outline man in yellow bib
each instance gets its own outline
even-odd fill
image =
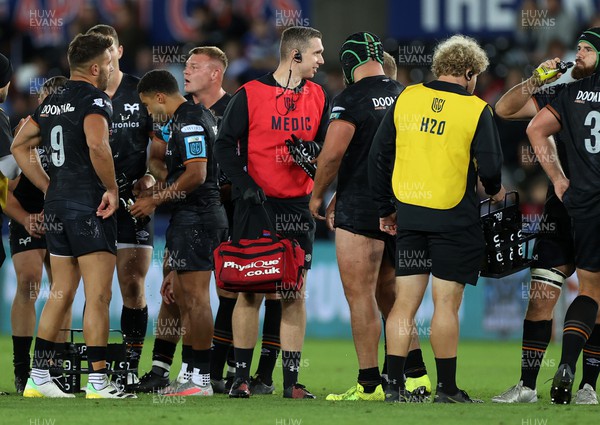
[[[434,307],[430,338],[436,361],[438,381],[434,402],[451,403],[477,402],[456,386],[456,360],[459,331],[458,313],[465,285],[476,284],[485,244],[478,215],[477,176],[494,201],[503,200],[505,192],[501,182],[502,153],[498,134],[489,105],[472,94],[479,74],[489,65],[486,54],[472,38],[456,35],[439,44],[434,51],[432,71],[438,80],[406,87],[386,114],[376,134],[369,156],[369,182],[379,209],[381,230],[396,236],[396,283],[397,297],[386,324],[389,385],[386,391],[386,401],[406,402],[412,399],[404,387],[403,372],[411,337],[415,331],[414,318],[425,292],[431,272]]]

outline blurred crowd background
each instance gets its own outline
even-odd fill
[[[368,30],[377,33],[384,42],[385,49],[397,59],[398,79],[406,85],[431,80],[429,69],[434,46],[440,40],[455,33],[468,34],[477,39],[489,54],[490,68],[479,78],[476,93],[493,106],[503,93],[529,76],[536,65],[548,58],[558,57],[573,61],[578,35],[586,28],[600,25],[600,0],[372,0],[368,2],[351,0],[2,0],[0,4],[0,51],[11,59],[15,70],[7,102],[2,106],[10,116],[13,125],[35,109],[38,91],[45,79],[57,75],[68,75],[66,52],[69,40],[99,22],[115,26],[125,51],[120,64],[123,71],[140,76],[151,69],[167,68],[182,82],[182,71],[189,49],[202,45],[215,45],[223,49],[229,60],[224,87],[230,94],[246,82],[274,69],[278,61],[278,42],[280,34],[288,25],[309,25],[323,31],[326,62],[316,78],[332,98],[344,88],[337,53],[343,39],[353,31]],[[542,204],[545,196],[546,178],[536,161],[525,135],[525,123],[511,123],[498,119],[505,157],[505,186],[519,190],[522,203]],[[559,82],[570,81],[565,75]]]

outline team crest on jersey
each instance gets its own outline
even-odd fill
[[[125,113],[126,112],[130,111],[128,112],[134,113],[135,111],[139,111],[140,107],[139,108],[139,103],[132,103],[134,104],[125,103],[124,106]]]
[[[194,136],[189,136],[184,138],[187,156],[189,158],[206,158],[206,150],[205,137],[201,135],[196,135]]]
[[[432,111],[438,113],[442,111],[445,101],[445,99],[434,97],[432,103],[431,107]]]

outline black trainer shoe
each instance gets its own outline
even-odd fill
[[[316,397],[307,390],[305,386],[298,383],[284,389],[283,396],[284,398],[301,399],[316,399]]]
[[[404,388],[397,390],[393,389],[388,385],[385,390],[385,402],[394,403],[404,403],[411,402],[412,395],[409,391]]]
[[[410,402],[422,403],[429,402],[431,399],[431,392],[427,391],[427,387],[423,386],[419,386],[410,393]]]
[[[169,385],[169,378],[167,377],[161,376],[150,371],[143,375],[140,379],[138,383],[130,386],[127,390],[131,392],[146,393],[150,393],[157,392],[162,389]]]
[[[275,387],[273,381],[270,386],[266,384],[258,374],[251,378],[249,386],[250,392],[254,395],[264,395],[273,394]]]
[[[569,404],[572,396],[572,388],[574,380],[574,375],[569,365],[565,364],[561,364],[558,369],[553,379],[550,393],[551,397],[551,404]]]
[[[225,380],[221,378],[222,379],[212,379],[210,380],[213,391],[213,393],[223,394],[228,393],[225,388],[226,382]]]
[[[26,373],[22,374],[15,374],[14,381],[15,387],[17,394],[22,394],[25,388],[27,381],[29,377],[29,373]]]
[[[228,374],[225,380],[225,393],[229,393],[232,387],[235,380],[235,375],[228,376],[230,375]]]
[[[229,398],[249,398],[251,394],[249,387],[248,381],[242,378],[235,379],[231,388],[229,392]]]
[[[437,391],[433,402],[436,403],[483,403],[483,400],[477,399],[471,399],[467,393],[463,390],[459,390],[455,395],[450,395],[438,390]]]

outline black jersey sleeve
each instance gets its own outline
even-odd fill
[[[84,105],[84,117],[91,114],[99,114],[104,116],[107,120],[109,124],[111,123],[113,110],[112,108],[112,104],[108,96],[104,92],[97,91],[86,98]]]
[[[333,99],[331,111],[329,118],[330,122],[338,119],[349,122],[355,126],[357,126],[360,118],[359,111],[356,109],[361,106],[356,102],[353,103],[351,99],[350,100],[346,94],[348,90],[345,90]]]
[[[249,126],[247,96],[244,88],[241,88],[231,99],[225,111],[220,127],[215,145],[214,154],[219,166],[239,191],[238,195],[242,193],[249,188],[257,188],[258,186],[246,171],[247,159],[248,128]]]
[[[491,108],[488,104],[483,110],[480,116],[478,124],[472,143],[472,151],[477,167],[477,172],[484,187],[487,194],[491,196],[499,192],[501,187],[501,171],[503,159],[499,134],[495,124]]]
[[[12,135],[9,118],[3,110],[0,110],[0,157],[4,157],[12,154],[11,153],[10,148],[13,140]]]
[[[205,128],[205,125],[191,124],[186,124],[181,127],[180,131],[173,133],[174,142],[177,144],[181,163],[185,165],[191,162],[207,162],[208,160],[207,146],[213,136],[208,133],[213,131],[212,128]]]
[[[542,88],[535,93],[532,98],[536,107],[538,111],[547,105],[552,103],[554,101],[567,85],[568,84],[558,84],[551,86]]]
[[[377,205],[380,217],[385,217],[395,212],[394,196],[391,183],[396,152],[396,130],[394,122],[394,112],[397,101],[389,108],[380,124],[375,136],[369,153],[368,166],[368,177],[371,190],[373,194],[373,198]]]

